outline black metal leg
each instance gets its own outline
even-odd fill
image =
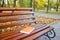
[[[34,17],[33,20],[36,20]],[[34,16],[34,12],[32,15]],[[33,23],[38,24],[36,22]]]
[[[49,40],[51,40],[51,39],[47,34],[43,34],[47,37],[48,37]]]
[[[54,30],[53,28],[51,31],[45,34],[44,35],[49,38],[49,40],[51,40],[51,38],[53,38],[57,35],[56,34]],[[49,35],[49,33],[50,33],[50,34]],[[53,35],[54,36],[52,36],[52,35]]]
[[[53,28],[51,31],[46,34],[51,38],[53,38],[57,35],[56,34],[54,30]]]

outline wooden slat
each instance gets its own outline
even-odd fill
[[[15,39],[17,36],[17,39],[26,37],[30,35],[30,36],[38,32],[43,30],[44,29],[49,27],[43,27],[43,26],[38,28],[38,29],[37,31],[37,27],[36,25],[36,30],[33,31],[32,34],[27,35],[27,34],[18,33],[16,34],[5,37],[4,39],[9,39],[10,38]],[[21,34],[22,34],[22,35],[21,36]]]
[[[33,35],[46,29],[45,28],[47,29],[47,27],[44,28],[40,28],[35,30],[30,34],[24,34],[13,38],[11,39],[16,39],[16,40],[20,39],[24,39],[25,38]]]
[[[11,16],[11,13],[0,13],[0,17],[3,16]]]
[[[0,8],[0,11],[32,11],[33,8]]]
[[[48,28],[44,30],[33,35],[23,39],[21,40],[33,40],[43,35],[51,30],[52,30],[51,26],[50,28]]]
[[[37,25],[36,27],[36,31],[35,29],[31,34],[27,34],[19,35],[17,37],[17,35],[13,38],[14,37],[11,37],[15,35],[9,36],[13,39],[17,39],[15,40],[19,39],[22,39],[26,37],[28,37],[35,34],[40,31],[44,30],[45,28],[49,28],[47,27],[43,27],[43,26],[37,29]],[[7,36],[7,38],[8,38],[8,37]]]
[[[13,13],[13,15],[17,15],[20,14],[18,15],[22,14],[20,15],[24,14],[22,15],[27,14],[34,14],[34,12],[26,11],[17,11]]]
[[[10,27],[17,26],[30,23],[35,22],[37,21],[35,20],[20,20],[22,21],[18,21],[7,24],[3,25],[0,25],[0,28],[5,28]]]
[[[18,28],[18,29],[10,31],[4,32],[0,34],[0,39],[8,36],[13,35],[19,33],[19,31],[23,28]]]
[[[13,31],[5,32],[4,32],[0,34],[1,37],[9,36],[9,34],[10,36],[13,32],[14,34],[19,32],[21,29],[19,28]],[[34,24],[36,25],[33,25],[31,26],[36,28],[36,29],[46,26],[46,24]],[[3,35],[4,35],[5,36],[3,36]]]
[[[29,19],[36,18],[33,16],[12,16],[8,17],[9,16],[5,17],[0,17],[0,23],[8,22],[20,20]]]
[[[33,8],[15,8],[15,10],[20,11],[32,11]]]
[[[34,14],[34,12],[30,12],[26,11],[27,12],[21,11],[20,12],[8,13],[9,12],[4,13],[0,13],[0,18],[2,16],[6,16],[17,15],[23,15]]]

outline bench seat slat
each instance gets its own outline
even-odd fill
[[[0,35],[2,37],[9,36],[10,35],[14,33],[14,34],[19,32],[21,29],[22,28],[18,28],[18,29],[7,32],[5,32],[1,34]],[[35,29],[40,28],[46,26],[46,24],[36,24],[34,25],[31,26],[37,28]],[[40,27],[37,27],[38,26]],[[3,35],[4,35],[5,36],[3,36]]]
[[[28,35],[24,34],[21,33],[23,35],[19,35],[21,34],[19,33],[16,34],[12,35],[11,35],[4,38],[5,39],[9,39],[7,38],[11,39],[10,38],[14,39],[17,38],[17,39],[27,37]],[[47,28],[49,27],[44,27],[42,24],[42,26],[38,28],[37,26],[39,25],[37,23],[36,29],[30,34],[29,35],[29,36],[30,36],[34,34]],[[38,29],[38,30],[37,31],[37,29]]]
[[[0,23],[8,22],[15,21],[19,20],[28,19],[34,18],[34,16],[20,16],[14,17],[16,16],[8,17],[9,16],[0,18]]]
[[[37,29],[32,32],[33,33],[26,35],[28,34],[22,34],[24,35],[17,36],[11,39],[16,39],[16,40],[20,39],[24,39],[25,38],[33,35],[46,29],[47,28],[49,27],[43,27],[38,29]]]
[[[22,28],[18,28],[18,29],[12,31],[6,32],[2,32],[4,33],[0,34],[1,37],[9,36],[10,35],[14,33],[14,34],[19,32],[21,29]],[[35,29],[40,28],[46,26],[45,24],[36,24],[34,25],[31,26],[37,28]],[[40,27],[37,27],[38,26]],[[3,35],[4,35],[5,36],[3,36]]]
[[[50,31],[51,30],[52,30],[51,26],[50,28],[48,28],[44,30],[33,35],[23,39],[21,40],[32,40],[36,39],[41,36]]]
[[[2,25],[0,25],[0,28],[6,28],[16,26],[22,25],[30,23],[36,22],[36,20],[22,20],[20,21],[12,22],[8,24]]]
[[[2,38],[15,34],[19,33],[19,31],[23,28],[18,28],[18,29],[5,32],[4,32],[0,34],[0,38]]]

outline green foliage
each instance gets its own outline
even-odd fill
[[[24,4],[24,8],[25,7],[24,2],[24,0],[19,0],[19,3],[22,8]]]
[[[1,4],[2,0],[0,0],[0,6],[1,8]]]
[[[13,0],[9,0],[9,6],[12,7],[13,7]]]
[[[26,7],[30,7],[30,0],[26,0]]]
[[[32,0],[33,1],[32,5],[33,4],[32,6],[38,8],[39,9],[46,8],[47,7],[46,2],[47,4],[47,0]],[[31,0],[16,0],[16,7],[30,7],[30,2]],[[4,0],[4,4],[5,2],[4,7],[13,7],[14,3],[14,0]],[[50,0],[50,7],[53,8],[56,6],[56,0]],[[2,0],[0,0],[0,8],[2,4]],[[34,1],[35,1],[35,5],[34,6]],[[60,3],[58,4],[60,5]],[[58,7],[60,8],[60,6]]]
[[[50,7],[53,8],[54,8],[56,4],[56,0],[50,0]]]
[[[45,3],[46,5],[47,0],[35,0],[37,8],[44,8]]]

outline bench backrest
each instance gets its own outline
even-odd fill
[[[8,13],[0,13],[0,29],[5,28],[16,26],[22,25],[34,22],[36,22],[34,15],[33,17],[34,12],[24,11],[20,11],[20,12]],[[30,19],[31,19],[31,20],[30,21]]]

